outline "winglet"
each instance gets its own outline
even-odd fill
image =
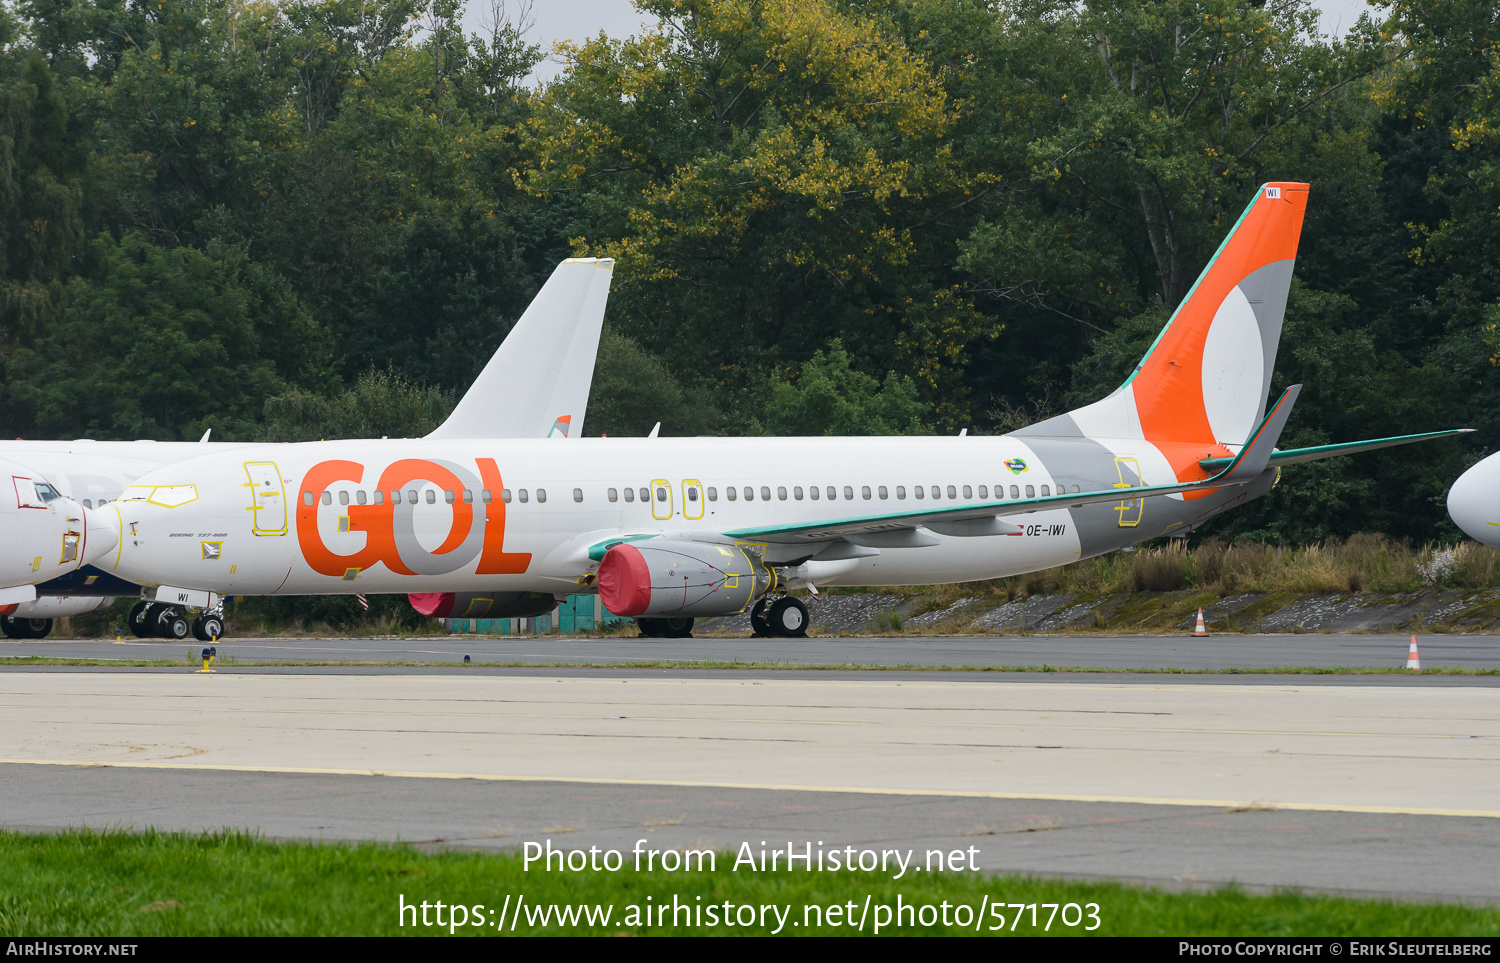
[[[1267,415],[1239,453],[1222,474],[1215,476],[1214,481],[1225,483],[1238,483],[1252,481],[1267,469],[1276,444],[1283,432],[1302,385],[1290,386]]]

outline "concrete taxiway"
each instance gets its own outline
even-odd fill
[[[1212,636],[1204,640],[1186,636],[1023,636],[759,639],[512,638],[468,635],[370,639],[228,638],[217,644],[220,655],[242,662],[282,661],[337,662],[461,662],[466,654],[476,661],[544,665],[655,662],[734,662],[791,665],[922,666],[1074,666],[1099,668],[1213,670],[1288,667],[1402,667],[1406,661],[1410,635],[1368,635],[1269,634]],[[182,660],[201,651],[201,642],[61,640],[24,641],[0,640],[0,659],[21,657]],[[1500,670],[1500,635],[1418,635],[1423,666]]]
[[[646,832],[665,843],[726,845],[791,833],[841,845],[903,840],[980,847],[984,869],[1319,887],[1411,897],[1449,896],[1500,901],[1492,866],[1500,844],[1500,691],[1457,682],[1323,685],[1313,676],[1252,685],[1127,681],[977,681],[939,676],[629,673],[299,672],[75,670],[0,673],[5,822],[12,826],[108,825],[201,828],[226,825],[297,837],[434,839],[505,847],[546,834],[567,845],[624,845]]]

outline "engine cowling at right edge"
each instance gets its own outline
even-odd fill
[[[774,585],[774,574],[740,546],[663,539],[613,545],[600,562],[597,583],[602,605],[617,616],[686,617],[709,617],[739,613]]]

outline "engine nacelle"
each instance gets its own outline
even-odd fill
[[[409,602],[419,614],[436,618],[532,618],[550,613],[559,603],[550,593],[497,592],[493,593],[412,593],[408,595]]]
[[[743,547],[678,540],[654,539],[648,541],[616,544],[601,559],[597,579],[602,605],[617,616],[688,617],[709,617],[739,613],[774,586],[774,573]]]

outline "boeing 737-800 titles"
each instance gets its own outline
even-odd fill
[[[575,438],[582,432],[614,262],[590,258],[565,260],[555,270],[446,421],[428,438]],[[0,442],[0,454],[26,466],[50,491],[69,497],[84,510],[100,510],[146,472],[207,453],[222,455],[246,446],[241,443],[207,443],[199,443],[35,441]],[[42,575],[30,601],[0,609],[0,628],[13,637],[38,638],[48,634],[52,618],[90,611],[123,596],[139,596],[141,587],[92,567],[73,565],[66,572]],[[223,632],[216,608],[190,625],[173,606],[145,602],[133,611],[130,624],[137,634],[182,637],[190,630],[205,640]],[[252,487],[265,473],[266,452],[280,450],[282,445],[256,445],[257,459],[246,459],[243,486]],[[279,507],[263,487],[254,489],[263,500],[259,511],[274,512]],[[16,548],[28,562],[34,557],[31,547]],[[0,525],[9,511],[0,500]]]
[[[1055,566],[1194,527],[1271,489],[1282,465],[1438,436],[1447,432],[1290,451],[1274,450],[1300,386],[1264,413],[1309,186],[1275,182],[1259,190],[1204,272],[1126,383],[1102,401],[1001,437],[582,439],[568,445],[463,438],[319,443],[209,454],[148,473],[111,506],[123,537],[105,569],[153,588],[155,598],[184,605],[208,605],[221,595],[406,592],[427,609],[467,617],[549,610],[558,596],[596,590],[611,613],[640,618],[647,634],[682,634],[696,618],[746,610],[777,634],[800,635],[808,622],[805,605],[784,590],[829,585],[904,585],[986,579]]]

